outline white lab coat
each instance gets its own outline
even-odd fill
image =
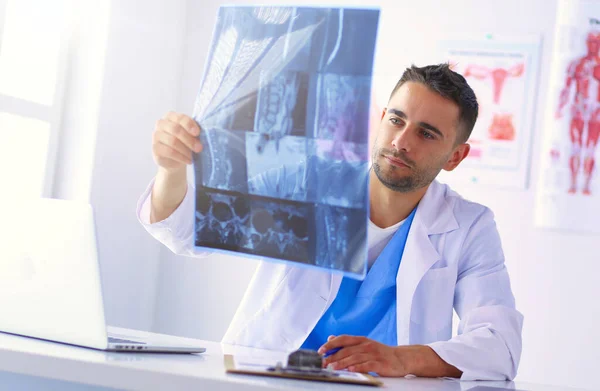
[[[482,205],[464,200],[447,186],[434,181],[419,204],[407,241],[397,276],[397,339],[399,345],[427,344],[445,361],[463,372],[461,380],[512,380],[516,375],[521,353],[523,316],[516,310],[500,240],[492,212]],[[245,295],[224,337],[222,342],[260,348],[292,350],[298,349],[336,297],[341,281],[340,275],[323,271],[264,261],[259,264]],[[149,224],[149,200],[152,182],[138,202],[138,217],[149,233],[177,254],[200,257],[209,254],[193,247],[194,188],[190,184],[184,201],[170,217],[159,223]],[[458,335],[452,338],[453,307],[459,317]]]

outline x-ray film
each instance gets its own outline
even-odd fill
[[[222,6],[219,10],[202,82],[194,107],[194,118],[203,129],[199,137],[205,149],[194,157],[196,196],[194,246],[217,252],[235,253],[264,260],[337,271],[360,279],[366,274],[368,205],[368,134],[372,71],[379,16],[379,9],[343,8]]]

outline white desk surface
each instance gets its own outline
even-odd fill
[[[226,374],[223,363],[223,354],[253,355],[285,361],[286,353],[236,347],[208,341],[200,341],[181,338],[182,343],[190,342],[199,343],[207,348],[206,354],[163,354],[106,352],[0,333],[0,372],[26,375],[100,387],[133,390],[320,390],[344,390],[377,389],[422,391],[465,391],[478,386],[535,391],[556,391],[565,389],[555,387],[515,382],[462,382],[447,379],[401,378],[381,378],[386,385],[382,388],[260,377],[244,375]],[[116,328],[111,328],[111,331],[161,340],[163,335]]]

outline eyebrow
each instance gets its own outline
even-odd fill
[[[425,122],[420,122],[417,124],[421,127],[431,131],[435,133],[442,138],[444,138],[444,135],[439,129],[432,125]],[[400,110],[391,108],[387,111],[405,120],[407,119],[407,115],[403,112]]]

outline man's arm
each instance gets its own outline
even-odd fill
[[[200,153],[202,146],[198,138],[201,130],[198,124],[191,118],[183,114],[169,112],[160,120],[156,124],[152,139],[152,149],[153,157],[158,167],[158,172],[153,185],[151,200],[150,223],[154,223],[165,219],[171,215],[183,201],[187,191],[186,166],[192,163],[192,152]]]
[[[164,220],[173,214],[173,212],[182,204],[187,192],[188,186],[185,166],[181,171],[170,172],[160,167],[159,168],[152,187],[149,221],[152,224]]]
[[[327,343],[322,346],[318,351],[321,355],[335,348],[343,348],[331,356],[323,360],[324,368],[331,364],[334,370],[348,369],[349,371],[365,373],[374,372],[381,376],[390,377],[402,377],[410,374],[422,377],[461,377],[462,372],[440,358],[433,349],[426,345],[392,346],[386,345],[364,337],[342,335],[342,336],[330,336]]]
[[[446,362],[430,347],[426,345],[413,345],[411,346],[399,346],[397,349],[402,361],[407,362],[408,368],[408,373],[420,377],[445,377],[460,378],[462,375],[462,371]]]
[[[149,233],[175,253],[180,255],[197,256],[203,256],[209,253],[205,251],[197,251],[193,245],[194,225],[193,219],[194,203],[194,187],[188,184],[186,175],[187,165],[192,164],[192,152],[200,152],[202,147],[197,137],[200,133],[200,128],[193,119],[186,115],[170,112],[157,122],[152,138],[152,151],[153,157],[158,167],[158,173],[138,201],[137,215],[140,222]]]
[[[435,342],[428,345],[445,361],[462,371],[461,380],[512,380],[516,375],[521,355],[523,315],[516,310],[508,273],[504,263],[504,256],[501,243],[492,212],[487,208],[474,222],[464,242],[459,263],[459,270],[454,299],[454,307],[460,319],[457,336],[448,341]]]

